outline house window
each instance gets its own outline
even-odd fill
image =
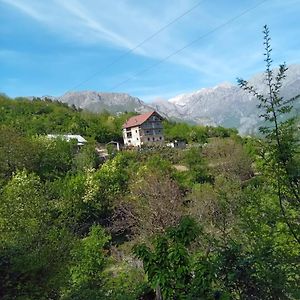
[[[154,142],[155,140],[154,136],[153,138],[152,138]]]
[[[131,143],[131,140],[128,140],[128,143]]]
[[[150,138],[148,136],[148,141],[150,141]]]
[[[162,140],[162,137],[160,135],[159,139]]]
[[[127,132],[127,138],[132,138],[132,134],[131,131],[129,132]]]
[[[135,130],[136,133],[139,131]]]
[[[139,138],[136,139],[139,140]]]

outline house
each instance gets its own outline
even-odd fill
[[[68,135],[58,134],[48,134],[47,137],[51,139],[55,139],[59,138],[68,142],[72,140],[77,140],[77,146],[81,146],[85,144],[87,141],[80,135],[74,135],[66,134]]]
[[[164,144],[163,126],[162,123],[163,119],[156,111],[152,111],[147,113],[136,116],[131,117],[123,126],[123,137],[125,146],[129,146],[140,147],[143,145],[160,145]]]

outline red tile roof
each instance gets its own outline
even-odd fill
[[[142,124],[149,119],[150,116],[155,113],[158,114],[154,111],[152,111],[147,113],[135,116],[132,117],[128,119],[126,123],[123,124],[123,128],[128,128],[138,126]]]

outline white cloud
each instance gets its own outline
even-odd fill
[[[83,25],[88,33],[89,29],[91,35],[95,37],[96,36],[113,44],[126,48],[131,48],[134,46],[129,40],[125,38],[121,35],[110,29],[103,24],[98,20],[93,17],[87,10],[87,9],[76,0],[70,1],[64,1],[62,0],[58,1],[56,0],[57,4],[61,5],[67,12],[72,14],[76,19],[81,21],[79,25]]]
[[[25,1],[11,0],[0,0],[1,1],[7,4],[12,6],[38,21],[43,21],[45,20],[45,16],[35,9],[32,6],[25,3],[23,2]]]
[[[79,44],[103,46],[103,45],[128,51],[172,20],[196,4],[197,0],[177,0],[174,6],[174,0],[148,1],[124,0],[115,1],[99,0],[0,0],[4,3],[13,7],[40,23],[52,32],[69,41],[75,41]],[[279,10],[286,6],[282,1],[276,0],[264,7],[262,6],[225,27],[202,39],[197,43],[167,60],[171,64],[183,67],[200,77],[213,79],[222,77],[226,80],[239,75],[243,76],[243,69],[250,70],[252,65],[256,65],[258,61],[262,61],[261,52],[261,41],[249,44],[258,37],[252,33],[261,30],[261,23],[277,15]],[[134,50],[134,54],[155,60],[147,62],[150,66],[175,51],[233,17],[251,5],[251,1],[240,2],[235,5],[224,4],[223,0],[218,0],[214,2],[205,1],[195,10],[178,21],[142,46]],[[120,73],[124,74],[128,72],[133,75],[144,68],[137,63],[126,65],[127,70],[122,69]],[[153,69],[142,77],[151,77],[149,73],[159,74]],[[297,6],[297,0],[289,0],[292,5]],[[281,26],[280,20],[276,17],[276,22]],[[290,51],[293,55],[297,53],[297,48],[294,52]],[[268,16],[263,12],[268,9]],[[140,57],[134,60],[139,62]]]
[[[159,3],[156,7],[160,9],[154,16],[142,5],[138,5],[129,1],[121,1],[117,4],[104,1],[86,0],[86,2],[74,0],[54,0],[45,2],[33,0],[0,0],[24,13],[30,17],[42,23],[52,31],[59,35],[63,35],[68,39],[73,38],[82,43],[86,42],[96,44],[105,44],[120,47],[129,50],[151,35],[175,17],[182,11],[172,5],[172,10],[167,4]],[[160,33],[158,37],[151,40],[141,47],[135,49],[134,53],[141,55],[158,59],[168,54],[170,50],[177,46],[184,45],[185,40],[179,39],[172,34],[172,30],[168,29]],[[184,1],[185,5],[179,0],[179,8],[184,10],[191,6],[192,1]]]

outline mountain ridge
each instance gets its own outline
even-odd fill
[[[167,100],[160,100],[147,103],[138,98],[125,93],[110,93],[91,91],[69,92],[60,97],[44,96],[42,99],[48,98],[94,112],[101,112],[106,110],[112,113],[116,113],[130,111],[141,113],[151,110],[156,110],[164,116],[175,120],[179,120],[191,123],[215,126],[234,127],[238,129],[241,134],[251,134],[257,132],[260,125],[259,114],[257,107],[257,99],[239,88],[238,86],[228,82],[224,82],[212,87],[202,88],[193,92],[185,93],[178,95]],[[284,80],[282,88],[282,96],[288,99],[296,96],[300,94],[300,64],[289,65],[286,79]],[[249,83],[255,87],[260,93],[266,93],[264,81],[264,73],[259,73],[249,78]],[[300,107],[299,99],[296,104],[296,108]]]

